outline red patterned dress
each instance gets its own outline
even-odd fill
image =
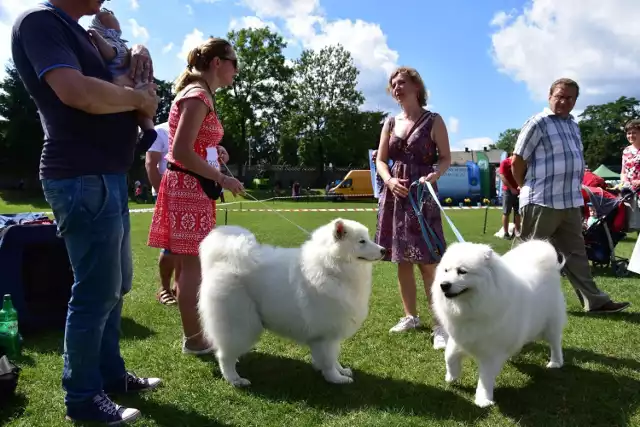
[[[148,239],[148,246],[168,250],[175,254],[190,255],[197,256],[200,243],[215,226],[216,222],[216,202],[207,197],[196,178],[180,172],[171,171],[167,169],[163,175],[159,190]],[[180,117],[179,103],[188,98],[197,98],[203,101],[210,109],[201,126],[194,145],[195,152],[205,160],[209,160],[212,156],[223,136],[223,128],[214,111],[210,99],[200,91],[194,91],[185,95],[172,105],[169,116],[169,152],[166,157],[167,160],[184,168],[182,164],[176,162],[171,153],[175,133]]]
[[[628,145],[623,151],[622,156],[622,167],[621,180],[630,184],[634,181],[640,180],[640,152],[637,148],[632,145]]]

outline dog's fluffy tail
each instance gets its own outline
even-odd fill
[[[199,255],[201,263],[203,269],[208,268],[215,268],[216,264],[223,263],[234,268],[238,274],[250,270],[258,264],[258,260],[255,255],[255,250],[259,245],[255,237],[249,230],[236,226],[220,226],[211,231],[200,244],[199,249]]]
[[[548,240],[538,239],[531,239],[520,244],[510,251],[509,255],[510,261],[515,259],[518,264],[534,267],[536,269],[561,271],[566,263],[566,257],[556,251],[555,247]]]

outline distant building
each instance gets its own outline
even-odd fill
[[[467,161],[477,162],[477,152],[482,152],[488,157],[490,165],[497,167],[500,163],[502,154],[505,151],[497,149],[488,149],[484,150],[452,151],[451,153],[452,161],[452,165],[458,165],[460,166],[466,164]]]

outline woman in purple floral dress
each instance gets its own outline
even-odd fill
[[[418,218],[413,209],[408,196],[411,183],[417,180],[430,182],[437,192],[437,180],[449,168],[451,160],[448,135],[445,123],[439,114],[426,110],[426,91],[423,81],[415,69],[402,67],[396,70],[390,77],[388,90],[401,106],[403,112],[387,120],[382,129],[376,162],[377,170],[385,185],[379,201],[379,214],[376,235],[376,242],[388,250],[385,260],[398,263],[398,279],[405,315],[389,332],[401,332],[421,327],[416,304],[417,295],[414,265],[419,266],[427,298],[431,300],[430,289],[439,257],[436,242],[431,241],[431,245],[436,254],[432,254],[423,236]],[[439,208],[428,194],[421,210],[425,221],[446,248]],[[434,348],[441,349],[445,347],[447,338],[443,329],[436,323],[434,327]],[[390,171],[386,162],[390,159],[395,161]],[[415,186],[411,194],[416,198]]]

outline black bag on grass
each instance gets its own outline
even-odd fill
[[[15,395],[15,391],[17,387],[20,372],[20,368],[13,364],[5,355],[0,358],[0,408],[6,403]]]

